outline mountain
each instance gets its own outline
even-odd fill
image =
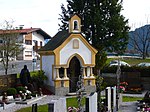
[[[150,25],[147,25],[143,26],[134,30],[135,31],[130,31],[129,34],[129,39],[127,51],[130,53],[140,53],[138,54],[149,56],[150,54]]]

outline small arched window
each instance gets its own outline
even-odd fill
[[[74,30],[78,30],[78,21],[76,19],[74,22],[74,29],[73,27]]]
[[[79,40],[75,39],[73,41],[73,49],[79,49]]]

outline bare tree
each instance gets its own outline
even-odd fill
[[[1,61],[5,70],[5,72],[6,76],[8,72],[8,68],[10,59],[16,57],[19,52],[20,54],[21,48],[21,43],[20,45],[21,41],[18,38],[19,35],[13,27],[13,22],[7,21],[5,21],[3,25],[3,27],[0,31],[0,41],[1,39],[0,46],[0,51]],[[8,80],[7,81],[8,83]]]
[[[150,52],[150,25],[146,25],[144,26],[139,28],[134,31],[131,31],[129,34],[130,37],[129,42],[129,46],[133,48],[135,51],[136,52],[140,54],[141,54],[142,58],[144,59],[149,56]]]

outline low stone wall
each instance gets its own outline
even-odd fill
[[[17,81],[17,74],[10,74],[8,75],[0,75],[0,95],[1,93],[1,92],[6,90],[6,89],[10,87],[14,87]]]
[[[116,74],[112,73],[103,73],[102,76],[104,78],[104,82],[105,82],[109,85],[116,85],[117,83],[117,79]]]

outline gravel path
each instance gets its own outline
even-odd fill
[[[119,110],[121,110],[118,112],[137,112],[137,101],[133,101],[135,102],[122,102],[121,106]],[[142,94],[123,94],[123,96],[137,97],[144,97],[144,96],[147,91],[143,91]]]
[[[50,100],[56,100],[60,98],[60,96],[51,95],[49,96],[43,97],[43,98],[39,100],[29,104],[15,104],[14,106],[7,109],[0,111],[3,112],[14,112],[19,109],[26,107],[33,106],[31,105],[37,103],[37,105],[41,105],[46,104],[50,102],[52,101]]]
[[[136,103],[138,102],[123,102],[119,110],[121,110],[118,112],[137,112],[137,104]]]

